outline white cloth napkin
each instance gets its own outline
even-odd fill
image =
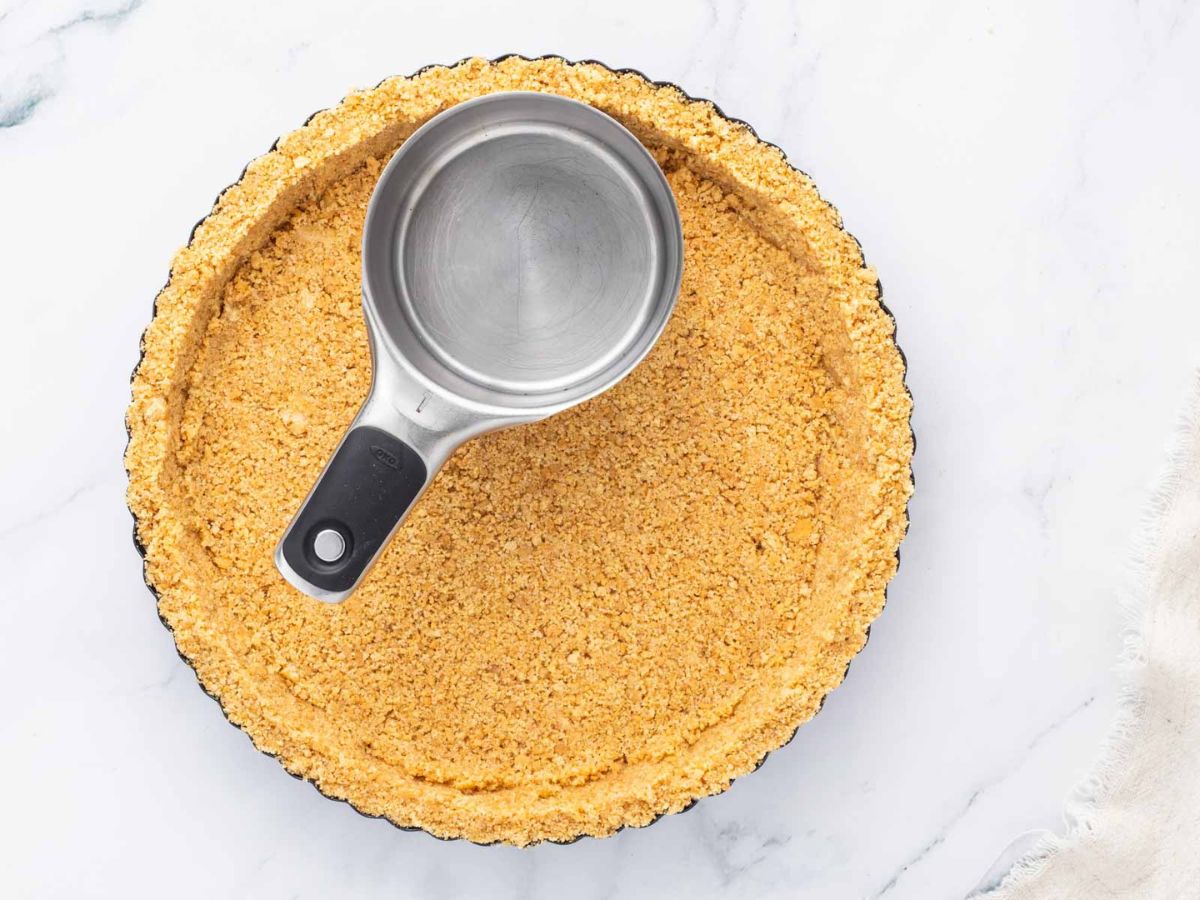
[[[1196,384],[1166,475],[1154,497],[1138,559],[1141,586],[1130,600],[1130,631],[1124,660],[1122,714],[1101,765],[1068,806],[1069,831],[1062,837],[1050,837],[1015,867],[1001,885],[980,900],[1195,900],[1200,897],[1200,383]]]

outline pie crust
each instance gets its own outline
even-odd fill
[[[442,836],[521,845],[639,826],[722,790],[790,738],[840,682],[882,608],[905,527],[913,444],[903,362],[873,269],[809,179],[745,126],[675,88],[592,63],[512,57],[432,68],[353,94],[284,137],[225,192],[176,257],[145,334],[128,413],[128,498],[149,584],[180,652],[232,721],[291,772],[365,813]],[[497,90],[544,90],[583,100],[616,117],[648,145],[668,175],[683,217],[686,253],[683,289],[667,331],[647,359],[618,387],[558,417],[472,440],[452,458],[356,593],[342,605],[322,605],[287,586],[272,565],[274,545],[368,392],[371,362],[359,302],[359,242],[367,198],[388,155],[421,123],[456,102]]]

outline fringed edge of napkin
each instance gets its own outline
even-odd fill
[[[1118,596],[1123,618],[1122,649],[1115,664],[1119,680],[1117,714],[1090,773],[1068,793],[1064,809],[1065,833],[1044,832],[998,879],[988,878],[970,896],[982,900],[1031,900],[1042,897],[1066,900],[1060,892],[1043,893],[1042,877],[1066,851],[1084,852],[1084,842],[1096,833],[1138,743],[1145,735],[1147,692],[1147,635],[1152,626],[1156,597],[1155,588],[1167,516],[1186,482],[1190,467],[1200,456],[1200,374],[1194,375],[1187,399],[1171,435],[1166,461],[1150,492],[1150,496],[1135,533]],[[1093,896],[1094,885],[1081,887],[1081,896]],[[1200,482],[1200,469],[1190,474]]]

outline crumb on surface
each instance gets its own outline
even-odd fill
[[[591,64],[512,58],[496,63],[474,60],[356,93],[285,138],[230,188],[176,259],[146,337],[129,410],[129,497],[161,614],[204,685],[262,750],[364,812],[443,835],[519,844],[610,833],[723,789],[816,712],[880,612],[906,522],[912,446],[902,364],[873,274],[834,212],[776,150],[677,90]],[[316,603],[283,583],[272,562],[273,546],[366,395],[372,371],[359,303],[360,237],[367,201],[384,161],[414,127],[455,102],[500,88],[547,90],[585,100],[617,117],[652,148],[679,202],[685,237],[685,279],[676,311],[658,346],[627,379],[602,396],[548,420],[475,439],[454,455],[357,592],[341,606]]]

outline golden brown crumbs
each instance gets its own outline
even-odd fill
[[[147,334],[129,413],[129,497],[161,614],[204,684],[261,749],[358,809],[443,835],[519,843],[611,833],[720,790],[790,736],[837,683],[881,608],[905,522],[912,445],[902,365],[873,275],[833,211],[776,150],[678,91],[594,65],[512,58],[496,63],[473,60],[352,95],[286,138],[227,192],[176,260]],[[359,301],[360,239],[365,207],[383,162],[408,133],[437,111],[463,99],[499,89],[548,90],[587,101],[620,119],[652,147],[678,198],[687,258],[680,304],[658,346],[627,380],[598,398],[544,422],[472,440],[451,459],[360,589],[341,606],[315,603],[283,583],[272,563],[273,545],[369,390],[370,361]]]

